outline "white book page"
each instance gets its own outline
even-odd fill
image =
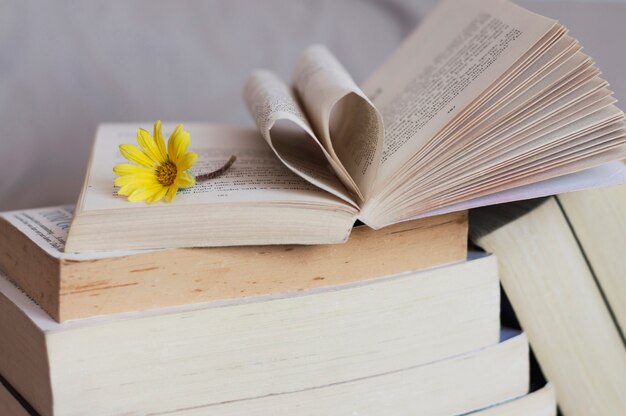
[[[263,70],[256,70],[248,77],[244,89],[244,98],[251,114],[254,119],[261,134],[280,160],[291,170],[313,184],[346,201],[356,207],[356,203],[350,196],[348,190],[356,193],[357,189],[352,186],[352,181],[339,162],[335,160],[317,138],[290,87],[277,77],[274,73]]]
[[[324,205],[335,204],[344,206],[344,202],[306,181],[292,172],[279,161],[256,130],[237,127],[202,124],[191,124],[184,126],[191,134],[191,143],[188,150],[199,154],[198,160],[190,172],[195,175],[211,172],[221,166],[234,154],[238,159],[222,176],[179,191],[170,205],[189,205],[219,203],[261,202],[265,203],[280,202],[303,202]],[[80,206],[80,211],[119,209],[146,209],[147,205],[143,202],[131,203],[124,197],[116,195],[116,189],[113,183],[115,176],[111,168],[117,163],[130,163],[121,156],[118,148],[121,143],[136,143],[135,138],[138,126],[150,130],[150,126],[145,124],[105,124],[99,128],[94,146],[91,163]],[[166,140],[175,125],[164,125],[164,136]]]
[[[369,198],[375,181],[382,154],[384,132],[382,116],[366,95],[353,80],[347,71],[329,50],[321,45],[313,45],[303,52],[296,63],[293,76],[294,87],[298,94],[311,125],[325,148],[351,180],[361,199]]]
[[[0,214],[4,219],[24,234],[49,255],[57,259],[81,261],[124,256],[144,252],[161,250],[125,250],[82,253],[65,253],[65,246],[69,229],[74,215],[74,206],[65,206],[45,207],[27,210],[10,211]]]
[[[449,0],[442,3],[430,16],[373,75],[364,85],[363,89],[382,113],[385,124],[385,140],[378,181],[384,183],[408,163],[413,156],[492,84],[504,74],[557,23],[553,20],[534,14],[506,1],[492,0],[457,1]]]
[[[582,171],[514,188],[465,201],[421,214],[410,219],[416,219],[469,209],[486,206],[559,194],[606,186],[618,185],[626,183],[626,164],[620,161],[614,161],[603,165]]]
[[[74,206],[61,206],[59,207],[50,207],[19,211],[13,211],[2,213],[2,217],[26,235],[47,253],[56,258],[60,258],[63,253],[66,242],[68,232],[74,213]]]

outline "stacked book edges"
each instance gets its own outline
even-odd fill
[[[0,399],[6,407],[27,404],[39,415],[108,415],[131,414],[172,415],[265,415],[270,413],[306,415],[384,414],[407,415],[512,414],[555,415],[554,396],[550,386],[528,396],[529,376],[528,343],[525,334],[500,330],[499,314],[500,297],[496,258],[486,256],[420,271],[293,292],[279,293],[96,317],[57,323],[5,277],[0,277],[0,370],[5,390]]]
[[[288,245],[120,251],[74,254],[64,252],[68,229],[72,219],[72,206],[44,208],[0,214],[0,267],[14,283],[59,322],[86,317],[219,300],[244,298],[338,286],[463,260],[466,256],[468,224],[466,211],[406,222],[375,231],[367,227],[356,227],[347,244],[318,246]]]
[[[624,346],[624,305],[626,298],[624,279],[626,244],[625,234],[626,228],[626,186],[592,190],[524,203],[507,204],[472,211],[470,235],[473,241],[481,247],[498,255],[501,285],[511,303],[520,324],[526,332],[543,373],[555,386],[561,411],[567,416],[606,415],[623,414],[626,407],[626,352]]]

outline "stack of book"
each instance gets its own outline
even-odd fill
[[[620,261],[608,266],[603,254],[612,241],[623,245],[623,234],[601,235],[621,220],[620,201],[600,215],[617,214],[618,219],[587,227],[594,214],[573,196],[499,217],[497,211],[472,211],[483,228],[471,234],[476,243],[497,254],[467,256],[468,209],[626,181],[626,122],[606,82],[578,42],[557,22],[501,0],[445,1],[360,88],[323,45],[307,48],[296,63],[291,86],[269,71],[254,71],[244,86],[244,97],[259,130],[193,123],[187,132],[177,126],[167,152],[157,122],[154,137],[140,129],[138,143],[141,149],[128,144],[136,133],[138,125],[109,124],[100,127],[76,210],[66,207],[4,213],[0,218],[0,408],[5,414],[88,415],[552,415],[556,413],[553,386],[529,393],[528,341],[525,334],[500,329],[500,277],[545,372],[554,385],[560,404],[567,414],[614,414],[626,407],[626,355],[613,317],[622,322]],[[228,159],[230,168],[214,180],[177,192],[177,175],[204,176]],[[147,206],[128,202],[177,194],[175,201]],[[136,164],[116,180],[112,168],[128,159]],[[189,146],[195,154],[179,165]],[[598,289],[593,273],[604,276]]]
[[[561,410],[566,416],[603,415],[621,414],[626,408],[626,354],[624,335],[624,303],[625,299],[624,277],[626,253],[626,187],[622,185],[567,194],[536,200],[505,204],[471,211],[470,236],[479,245],[498,256],[501,283],[529,340],[545,376],[554,384]]]
[[[3,386],[0,409],[24,409],[25,414],[56,415],[115,415],[119,414],[186,415],[264,415],[270,413],[302,415],[388,414],[455,415],[473,412],[482,415],[555,415],[555,400],[551,385],[529,395],[528,343],[525,334],[500,330],[500,295],[496,259],[487,255],[467,259],[467,214],[462,212],[408,222],[376,231],[358,226],[348,244],[325,246],[262,246],[164,250],[73,255],[63,253],[67,224],[73,213],[66,206],[2,214],[0,222],[0,268],[6,272],[0,280],[0,364]]]

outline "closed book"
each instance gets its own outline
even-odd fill
[[[466,414],[473,416],[556,416],[557,412],[555,394],[553,385],[548,384],[543,387],[526,395],[521,396]],[[16,392],[4,384],[0,384],[0,413],[4,416],[39,416],[31,406],[21,398],[15,396]],[[296,409],[298,415],[320,415],[319,410],[321,406],[316,403],[308,405],[301,403]],[[398,416],[408,416],[411,411],[402,405],[399,399],[389,405],[399,407],[394,414]],[[179,415],[191,415],[195,414],[202,415],[206,409],[190,409],[175,413]],[[335,396],[336,401],[339,406],[341,402],[345,403],[345,397]],[[420,407],[417,411],[422,415],[426,414],[425,409]],[[273,405],[271,410],[276,411],[278,405]],[[381,389],[380,386],[378,391],[384,390],[386,386]],[[287,410],[280,407],[281,411]],[[451,363],[456,362],[450,359]],[[384,410],[389,411],[390,407]]]
[[[523,329],[527,333],[533,350],[545,376],[554,385],[561,410],[568,416],[605,415],[620,415],[626,407],[626,350],[618,328],[604,299],[586,259],[555,197],[529,204],[507,204],[477,210],[470,213],[471,228],[470,233],[474,241],[487,250],[497,255],[502,285]]]
[[[72,218],[72,207],[51,207],[24,211],[15,211],[0,214],[0,267],[10,279],[58,321],[122,312],[138,311],[153,308],[301,291],[353,283],[463,260],[467,253],[467,212],[458,212],[399,224],[377,231],[364,227],[356,227],[349,241],[343,245],[215,247],[211,248],[119,251],[75,254],[65,252],[67,229]]]
[[[303,402],[319,410],[317,414],[332,414],[333,407],[349,414],[351,409],[378,415],[387,406],[410,409],[434,409],[432,414],[441,414],[443,408],[455,414],[475,410],[525,394],[528,386],[528,351],[524,335],[499,344],[499,284],[495,257],[489,256],[450,265],[343,285],[249,298],[81,319],[58,324],[5,278],[0,279],[0,374],[42,415],[170,414],[198,409],[196,414],[248,414],[255,409],[296,408]],[[453,356],[456,363],[440,361]]]
[[[557,199],[583,251],[592,272],[621,330],[622,334],[626,334],[626,185],[620,185],[558,195]]]
[[[467,414],[473,416],[557,416],[557,411],[556,398],[554,386],[549,383],[541,388],[528,394],[511,400],[506,402],[496,404],[487,408]]]

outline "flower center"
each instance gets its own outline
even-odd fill
[[[176,178],[177,174],[177,168],[171,161],[167,161],[156,169],[156,175],[157,181],[161,184],[165,186],[169,186],[173,184]]]

